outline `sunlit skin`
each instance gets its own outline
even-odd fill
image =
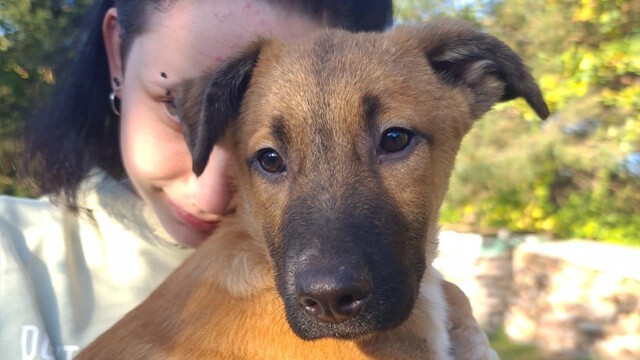
[[[116,9],[111,9],[104,18],[103,29],[112,78],[119,78],[120,86],[114,80],[112,85],[121,101],[121,154],[129,180],[134,190],[153,210],[163,227],[176,242],[186,247],[196,247],[214,231],[221,215],[227,212],[232,194],[227,169],[230,156],[223,144],[214,148],[204,173],[198,179],[192,172],[190,155],[178,121],[171,111],[172,91],[181,80],[199,75],[214,68],[226,58],[241,49],[258,35],[269,35],[288,41],[320,29],[322,24],[296,11],[272,6],[263,1],[215,0],[179,0],[166,12],[152,11],[147,31],[136,37],[123,67],[120,58],[120,40]]]

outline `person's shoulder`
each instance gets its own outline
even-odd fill
[[[28,224],[39,223],[44,220],[50,220],[56,214],[58,207],[49,198],[45,197],[35,199],[33,198],[23,198],[5,195],[0,195],[0,220],[0,224],[5,223],[4,225],[10,225],[14,227],[22,227]]]
[[[62,223],[58,208],[51,200],[45,197],[39,198],[24,198],[5,195],[0,195],[0,254],[6,262],[6,256],[10,255],[17,258],[24,254],[24,250],[38,244],[40,239],[44,239],[55,233],[60,233]]]
[[[26,221],[32,222],[41,220],[44,218],[56,217],[63,212],[68,209],[65,201],[62,195],[47,195],[37,198],[27,198],[4,195],[0,194],[0,219],[14,224]],[[118,185],[117,181],[109,176],[101,170],[94,169],[82,183],[78,191],[78,202],[75,206],[85,211],[92,210],[100,205],[96,199],[96,194],[99,192],[106,196],[114,195],[120,192],[125,192],[124,188]]]
[[[76,204],[71,208],[62,194],[56,195],[47,195],[37,198],[23,198],[5,195],[0,195],[0,232],[4,236],[32,237],[47,234],[49,238],[63,231],[69,224],[69,219],[73,218],[76,222],[83,222],[92,221],[92,216],[86,215],[98,210],[102,210],[103,202],[99,198],[110,198],[124,191],[117,185],[117,181],[107,175],[102,171],[97,169],[90,172],[85,180],[81,183]]]
[[[51,206],[52,204],[50,200],[46,197],[36,198],[26,198],[0,194],[0,209],[7,209],[29,207],[36,207]]]

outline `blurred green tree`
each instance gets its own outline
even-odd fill
[[[21,137],[23,127],[33,110],[44,103],[58,73],[64,70],[64,66],[72,55],[71,45],[80,28],[81,16],[86,8],[92,1],[88,0],[6,0],[0,3],[0,193],[15,195],[34,195],[33,189],[18,179],[17,169],[23,147]]]
[[[546,123],[541,124],[523,102],[496,106],[472,131],[463,144],[443,212],[443,220],[486,228],[505,227],[516,231],[547,232],[559,237],[583,237],[609,241],[640,244],[640,173],[637,169],[640,155],[640,25],[640,0],[506,0],[498,1],[396,0],[397,15],[407,20],[416,20],[442,14],[471,20],[479,27],[497,36],[514,48],[532,69],[554,114]]]

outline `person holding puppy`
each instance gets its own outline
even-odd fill
[[[191,170],[191,158],[175,111],[174,92],[178,82],[212,69],[257,36],[273,36],[288,42],[326,27],[340,27],[356,31],[380,31],[391,25],[391,0],[364,1],[224,0],[164,0],[144,1],[100,0],[88,11],[86,24],[79,38],[76,59],[58,85],[48,106],[29,124],[28,153],[40,191],[51,196],[35,200],[0,197],[0,228],[2,265],[0,269],[0,357],[30,359],[70,358],[144,299],[196,247],[208,238],[222,218],[233,213],[233,189],[226,170],[230,155],[216,145],[202,176],[196,177]],[[478,347],[487,340],[473,319],[467,299],[453,284],[446,284],[447,302],[454,309],[451,330],[454,352]],[[479,353],[468,359],[487,356]]]

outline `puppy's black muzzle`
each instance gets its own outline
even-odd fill
[[[357,338],[378,331],[386,330],[399,325],[410,315],[425,267],[424,252],[424,233],[407,226],[400,213],[384,196],[375,196],[375,189],[368,193],[354,192],[351,197],[342,197],[340,205],[327,209],[319,207],[317,197],[309,195],[292,200],[286,213],[281,231],[282,240],[270,249],[274,264],[277,288],[284,301],[288,321],[295,333],[303,339],[312,339],[324,337]],[[421,229],[426,229],[425,224],[411,224]]]

